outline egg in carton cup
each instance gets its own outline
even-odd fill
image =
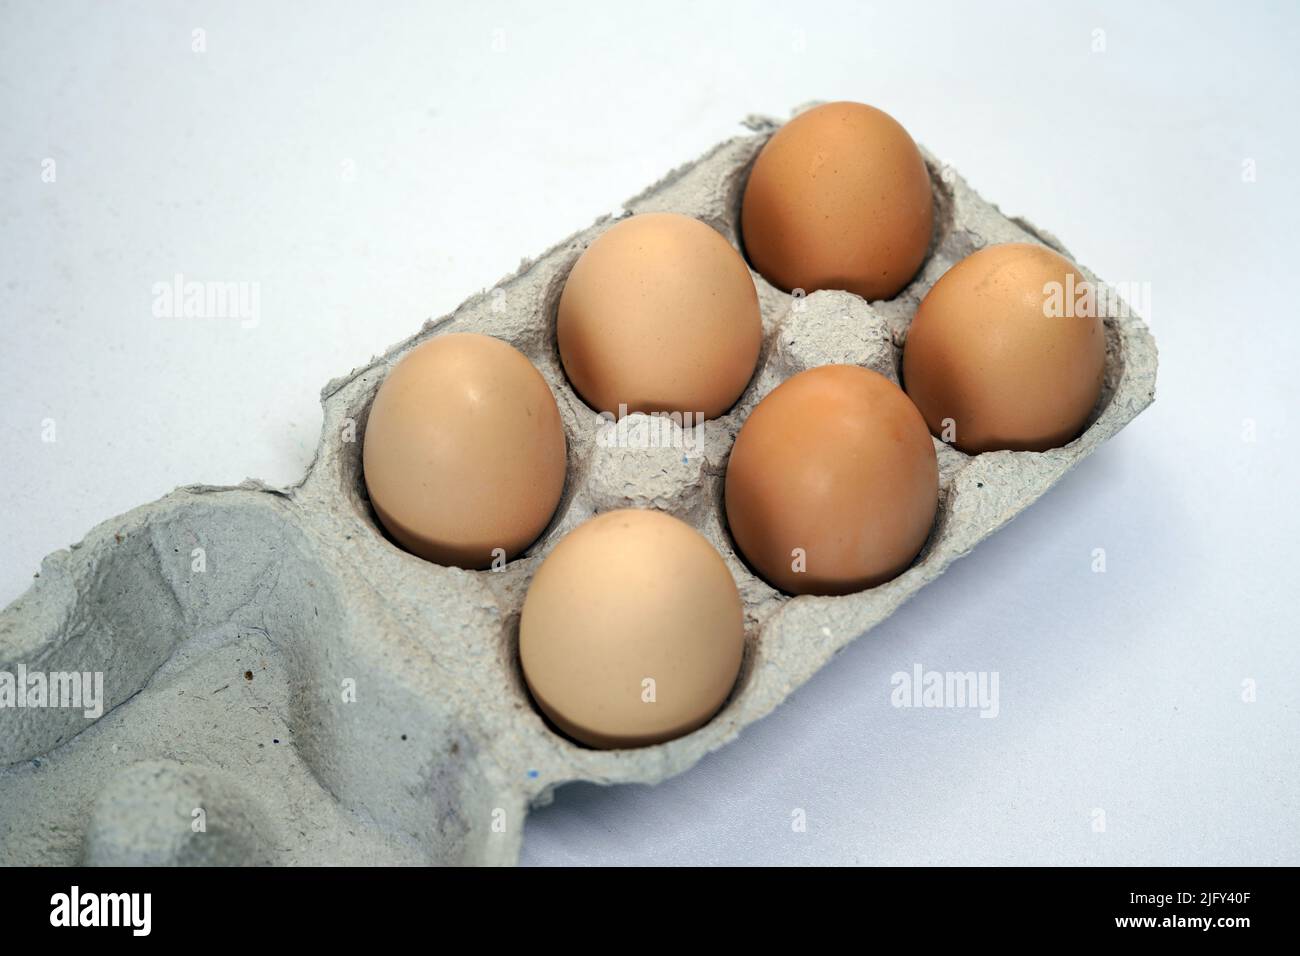
[[[673,213],[694,217],[742,250],[741,208],[754,160],[781,124],[750,116],[746,132],[667,175],[612,216],[569,238],[379,357],[322,389],[324,420],[316,457],[301,482],[287,488],[190,486],[97,526],[81,543],[47,557],[32,588],[0,614],[0,679],[9,674],[10,698],[0,710],[0,864],[512,864],[518,859],[526,814],[566,782],[655,783],[681,772],[770,712],[830,659],[1035,500],[1153,400],[1158,353],[1143,320],[1126,307],[1105,316],[1101,391],[1078,437],[1044,451],[966,451],[934,436],[938,509],[918,555],[895,577],[851,593],[790,595],[758,575],[732,539],[724,497],[728,460],[738,433],[760,401],[800,372],[829,365],[868,369],[898,384],[908,329],[926,293],[956,264],[986,247],[1023,242],[1069,255],[1052,235],[1002,213],[922,148],[934,218],[920,266],[895,296],[871,301],[849,291],[785,292],[751,268],[760,318],[756,368],[731,408],[701,423],[651,415],[602,416],[582,399],[567,375],[555,334],[561,297],[573,266],[594,240],[631,215]],[[738,674],[707,723],[659,744],[586,746],[542,712],[527,687],[520,657],[520,619],[531,581],[562,540],[589,520],[624,508],[668,514],[703,535],[730,572],[740,603]],[[566,451],[559,502],[539,536],[518,555],[472,571],[424,560],[397,543],[369,498],[363,458],[368,420],[378,389],[400,361],[427,341],[457,333],[476,333],[506,342],[528,359],[554,395]]]

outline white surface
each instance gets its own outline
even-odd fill
[[[689,774],[656,788],[569,787],[527,824],[526,863],[1300,863],[1300,630],[1295,622],[1297,341],[1294,282],[1299,14],[1289,5],[981,5],[657,4],[547,5],[106,4],[50,2],[0,8],[0,514],[0,604],[20,594],[45,553],[75,541],[97,522],[190,482],[295,481],[317,442],[319,386],[440,314],[727,135],[747,112],[782,114],[807,99],[854,98],[886,108],[987,197],[1051,230],[1103,278],[1151,283],[1150,323],[1163,353],[1157,404],[1056,490],[821,673],[779,711]],[[890,675],[919,663],[927,669],[998,672],[1001,714],[892,708]],[[188,278],[261,283],[260,322],[154,318],[151,286],[180,272]],[[1107,573],[1092,572],[1094,548],[1106,549]],[[193,29],[206,29],[207,52],[192,51]],[[56,160],[56,182],[41,181],[45,158]],[[1242,702],[1243,680],[1256,681],[1257,701]],[[794,809],[806,812],[807,832],[792,832]],[[1243,183],[1243,161],[1254,160],[1258,180]]]

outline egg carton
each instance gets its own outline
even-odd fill
[[[1055,238],[1021,219],[1008,218],[923,149],[933,186],[936,220],[930,252],[919,274],[895,300],[872,302],[838,291],[786,294],[755,273],[765,337],[756,374],[730,414],[693,429],[640,414],[612,423],[587,407],[566,380],[555,345],[555,315],[566,276],[581,252],[618,217],[604,217],[389,351],[322,389],[323,429],[315,459],[300,483],[280,490],[252,480],[236,487],[190,486],[98,526],[81,543],[47,557],[31,589],[0,614],[0,672],[103,673],[103,716],[68,707],[0,708],[0,862],[7,864],[359,864],[396,863],[513,864],[519,856],[525,815],[567,781],[656,783],[683,771],[768,713],[840,651],[1031,503],[1154,400],[1156,346],[1140,317],[1108,317],[1104,391],[1084,434],[1061,449],[967,455],[936,440],[941,491],[934,531],[910,569],[888,583],[844,597],[785,596],[752,573],[727,532],[721,498],[730,443],[752,409],[777,384],[805,369],[835,362],[866,366],[898,382],[901,346],[919,301],[949,266],[986,244],[1029,240],[1069,254]],[[619,508],[654,508],[684,519],[715,545],[735,577],[745,609],[746,644],[739,679],[721,711],[699,730],[668,743],[617,752],[588,749],[557,734],[534,707],[521,676],[517,639],[521,605],[533,573],[562,536],[596,513]],[[564,495],[549,528],[526,553],[497,570],[470,571],[438,566],[403,552],[385,536],[368,502],[360,457],[369,406],[386,373],[415,346],[449,331],[486,333],[512,343],[539,368],[557,399],[569,446]],[[628,203],[621,215],[667,210],[701,218],[741,249],[737,220],[751,162],[779,123],[751,116],[747,130],[673,172]]]

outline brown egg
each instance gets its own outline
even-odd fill
[[[724,414],[737,400],[754,372],[763,333],[754,281],[742,257],[716,230],[690,217],[668,213],[641,214],[618,222],[597,238],[576,262],[566,282],[558,308],[557,334],[560,356],[572,385],[591,408],[618,416],[622,404],[628,412],[698,413],[709,419]]]
[[[942,276],[921,303],[909,329],[903,359],[904,386],[936,436],[971,454],[999,449],[1044,450],[1065,444],[1080,434],[1101,392],[1105,361],[1105,333],[1092,290],[1070,262],[1052,250],[1036,244],[1019,243],[990,246],[964,258]]]
[[[549,386],[525,356],[505,342],[485,335],[462,333],[436,336],[410,352],[392,369],[374,399],[365,432],[363,455],[364,475],[371,502],[384,527],[403,548],[431,561],[471,569],[486,568],[503,552],[505,560],[517,555],[543,532],[560,500],[566,469],[566,442],[559,412]]]
[[[838,102],[815,107],[789,121],[770,138],[755,162],[744,193],[741,220],[745,250],[753,266],[774,285],[786,291],[846,290],[869,300],[890,299],[905,287],[921,266],[930,243],[933,217],[931,183],[922,155],[905,129],[888,114],[862,103]]]
[[[618,510],[591,519],[566,536],[542,564],[528,589],[520,622],[520,658],[526,682],[538,705],[557,727],[572,738],[600,749],[647,746],[684,735],[704,724],[722,705],[735,683],[743,653],[743,611],[736,585],[720,555],[704,537],[680,520],[656,511]]]
[[[919,413],[899,387],[875,372],[857,366],[833,365],[809,369],[785,381],[759,403],[737,436],[726,471],[725,506],[732,535],[749,564],[773,586],[794,594],[841,594],[873,587],[905,571],[927,539],[937,507],[938,471],[934,445]]]

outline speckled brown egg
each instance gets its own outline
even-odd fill
[[[1039,451],[1067,444],[1083,430],[1104,386],[1105,334],[1094,291],[1070,261],[1047,247],[1026,242],[989,246],[962,259],[940,278],[921,303],[908,332],[903,359],[904,386],[935,435],[970,454],[1002,449]]]
[[[741,256],[716,229],[690,217],[672,213],[640,214],[618,222],[599,236],[577,260],[566,281],[557,310],[557,342],[562,363],[572,385],[587,404],[601,413],[664,412],[715,418],[731,408],[753,375],[763,335],[755,282]]]
[[[410,351],[389,373],[373,401],[364,437],[363,458],[364,477],[372,506],[387,531],[406,550],[439,564],[477,570],[519,554],[546,528],[560,500],[566,473],[566,441],[557,405],[545,380],[524,355],[503,341],[485,335],[464,333],[439,335]]]
[[[680,520],[655,510],[616,510],[591,519],[568,534],[540,566],[527,592],[519,627],[520,660],[527,685],[539,707],[560,730],[576,740],[597,748],[627,748],[659,743],[688,733],[708,721],[724,702],[736,681],[744,645],[743,609],[735,582],[718,552],[702,535]]]
[[[738,434],[726,469],[725,510],[733,539],[751,566],[772,585],[792,594],[840,594],[866,589],[891,579],[908,567],[926,541],[937,509],[938,471],[934,444],[917,409],[897,386],[878,373],[856,366],[834,365],[811,368],[782,383],[758,404]]]
[[[906,130],[887,113],[860,103],[836,102],[812,108],[786,123],[772,136],[755,161],[743,197],[741,221],[745,251],[754,267],[772,284],[786,291],[847,290],[869,300],[893,298],[914,277],[926,256],[932,233],[933,209],[930,178],[922,156]]]

